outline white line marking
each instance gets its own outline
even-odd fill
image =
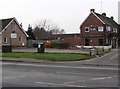
[[[62,86],[75,87],[88,87],[86,86],[73,85],[69,85],[61,84],[52,83],[40,82],[34,82],[39,84],[43,84],[52,85],[56,86],[54,85],[58,86]]]
[[[27,76],[9,76],[7,77],[2,77],[5,79],[16,78],[22,78]]]
[[[107,79],[111,79],[113,77],[103,77],[99,78],[93,78],[89,80],[102,80]]]
[[[79,80],[66,82],[63,84],[67,84],[80,82],[86,82],[98,80],[110,79],[114,77],[99,77],[101,78],[93,78],[85,80]],[[117,76],[113,76],[115,77]]]
[[[91,76],[105,76],[107,75],[95,74],[89,74],[83,73],[79,73],[67,72],[55,72],[58,74],[74,74],[79,75],[83,75],[88,76],[86,75]]]
[[[72,68],[85,69],[93,69],[106,70],[118,70],[118,68],[104,68],[100,67],[102,68],[98,67],[100,68],[96,67],[85,67],[71,66],[63,66],[49,65],[43,65],[39,64],[41,65],[35,64],[26,64],[18,63],[20,64],[16,63],[1,63],[4,65],[16,65],[25,66],[29,66],[42,67],[54,67],[58,68],[56,67],[61,68]]]
[[[110,59],[110,60],[114,60],[116,57],[118,60],[118,54],[113,55]]]

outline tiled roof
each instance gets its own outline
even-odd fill
[[[114,27],[118,27],[118,25],[113,19],[102,15],[97,13],[95,13],[106,25]]]
[[[27,33],[25,32],[23,28],[22,28],[18,22],[15,17],[14,18],[2,19],[0,19],[0,35],[5,29],[5,27],[8,27],[6,26],[10,24],[8,23],[12,23],[10,22],[14,20],[18,25],[26,36],[28,37]]]
[[[0,26],[2,26],[0,30],[1,32],[11,21],[15,18],[9,18],[7,19],[1,19],[0,22],[1,20],[1,25]]]

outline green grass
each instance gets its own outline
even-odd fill
[[[82,54],[70,53],[46,53],[40,54],[33,52],[14,52],[10,53],[3,53],[2,56],[5,57],[21,58],[29,58],[40,59],[54,61],[64,61],[77,60],[81,60],[88,59],[92,58],[92,57],[86,54]]]

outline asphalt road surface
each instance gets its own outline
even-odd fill
[[[116,66],[104,66],[86,65],[69,65],[66,63],[58,63],[60,64],[52,63],[53,64],[49,63],[29,63],[11,62],[3,62],[2,71],[3,87],[118,87],[118,67]]]

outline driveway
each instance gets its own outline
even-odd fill
[[[80,64],[85,64],[98,65],[118,65],[119,54],[120,48],[119,50],[117,49],[111,49],[113,50],[109,53],[104,55],[105,56],[93,58],[89,60],[80,61]]]

